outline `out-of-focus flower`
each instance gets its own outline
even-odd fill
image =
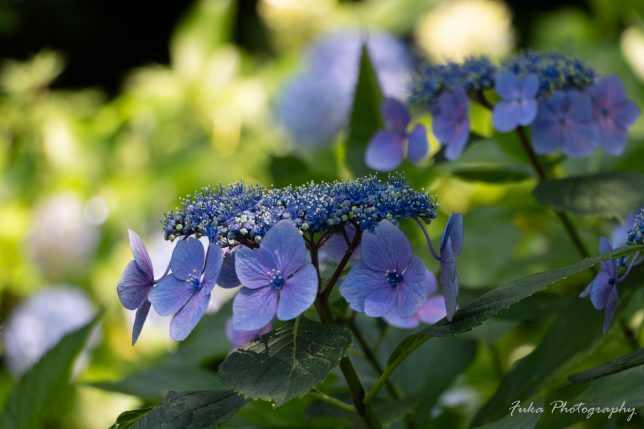
[[[338,264],[342,259],[349,248],[349,244],[355,239],[356,229],[353,224],[347,224],[344,228],[347,237],[341,232],[336,233],[329,238],[319,250],[319,255],[320,263],[329,263]],[[360,251],[360,244],[352,251],[351,259],[357,258]],[[346,242],[348,238],[349,243]]]
[[[349,273],[340,286],[340,293],[354,310],[362,312],[371,317],[382,317],[395,310],[400,318],[411,318],[427,300],[427,284],[426,269],[420,259],[413,256],[410,243],[406,236],[395,226],[387,220],[382,220],[372,233],[365,233],[362,239],[361,250],[361,259],[354,264]]]
[[[170,327],[171,338],[178,341],[185,339],[194,328],[205,312],[210,301],[211,292],[214,287],[221,268],[223,259],[221,250],[217,245],[211,244],[208,247],[207,257],[204,257],[204,248],[200,241],[191,237],[177,243],[170,262],[171,274],[161,279],[156,287],[150,293],[148,298],[157,313],[163,316],[174,315]]]
[[[599,137],[599,130],[593,119],[593,108],[591,99],[589,95],[576,90],[557,91],[539,103],[538,114],[532,125],[532,137],[535,151],[540,154],[545,154],[561,148],[567,156],[578,158],[591,155],[598,143]]]
[[[640,80],[644,81],[644,30],[638,26],[630,26],[624,30],[621,36],[620,43],[621,50],[624,57]]]
[[[536,97],[539,87],[539,82],[536,74],[530,73],[522,78],[507,70],[503,69],[496,75],[495,88],[497,93],[502,99],[494,106],[493,115],[493,121],[495,129],[502,132],[506,132],[514,130],[518,126],[527,126],[535,119],[537,112],[537,104]]]
[[[512,49],[514,42],[514,34],[511,24],[512,19],[511,14],[506,5],[502,1],[488,0],[452,0],[443,1],[418,20],[415,31],[415,40],[428,57],[434,61],[461,60],[473,54],[482,54],[497,58],[506,54]]]
[[[413,163],[417,163],[427,154],[428,146],[425,128],[422,124],[417,124],[409,134],[407,130],[411,117],[405,105],[393,98],[385,98],[381,107],[381,113],[387,129],[378,131],[372,138],[368,145],[365,155],[365,162],[370,168],[380,171],[391,171],[398,167],[406,154],[408,159]]]
[[[33,294],[17,307],[9,317],[4,332],[4,347],[7,366],[11,373],[17,377],[26,371],[60,340],[65,335],[89,322],[95,316],[95,308],[87,297],[80,289],[69,286],[51,286],[38,291]]]
[[[438,101],[430,107],[434,117],[432,127],[433,134],[445,148],[445,157],[450,160],[454,160],[461,156],[469,136],[470,123],[469,114],[469,103],[465,92],[462,87],[456,87],[452,91],[446,92],[439,96]]]
[[[409,329],[417,327],[420,323],[433,324],[446,316],[445,298],[442,294],[437,294],[438,286],[435,275],[431,271],[427,270],[427,288],[428,296],[427,300],[413,316],[408,318],[401,318],[398,314],[397,310],[395,309],[386,314],[383,318],[387,323],[398,328]]]
[[[605,152],[611,155],[618,156],[623,155],[628,139],[628,127],[636,121],[640,114],[640,110],[637,105],[626,97],[624,86],[618,76],[607,76],[588,89],[593,103],[593,117],[599,129],[599,143]]]
[[[377,32],[363,33],[355,29],[333,32],[316,42],[308,49],[307,62],[302,72],[293,78],[285,85],[276,108],[277,121],[288,131],[296,149],[313,149],[329,146],[340,131],[347,123],[358,73],[361,48],[365,41],[372,62],[385,95],[401,99],[407,97],[407,89],[413,72],[414,64],[412,55],[402,42],[385,33]]]
[[[235,255],[236,273],[243,286],[233,301],[233,327],[238,330],[258,330],[269,324],[276,314],[279,320],[290,320],[300,315],[312,305],[317,295],[318,281],[316,269],[306,258],[306,248],[304,240],[293,224],[286,220],[282,220],[269,230],[258,249],[240,248]]]
[[[441,282],[445,299],[447,319],[451,321],[457,307],[457,298],[459,286],[456,268],[456,258],[459,254],[463,245],[463,219],[461,214],[451,214],[442,235],[440,249],[440,270]]]
[[[641,208],[635,218],[633,222],[632,226],[627,235],[627,244],[637,244],[641,245],[644,244],[644,208]]]
[[[226,336],[228,340],[233,346],[233,351],[252,340],[271,331],[272,327],[272,323],[267,324],[266,326],[256,330],[252,330],[248,331],[235,329],[233,323],[232,319],[228,319],[226,323]]]

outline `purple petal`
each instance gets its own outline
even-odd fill
[[[204,314],[210,301],[211,293],[209,289],[203,286],[196,294],[195,293],[173,318],[170,325],[170,337],[176,341],[183,341],[192,331]]]
[[[410,317],[406,318],[402,318],[399,316],[397,308],[395,308],[391,311],[382,317],[390,325],[398,328],[407,329],[411,329],[417,327],[420,323],[419,318],[415,316]]]
[[[322,255],[329,261],[333,263],[339,263],[344,256],[348,249],[347,243],[342,233],[336,233],[326,241],[320,250]],[[355,228],[352,224],[348,224],[345,228],[349,240],[353,240],[355,236]],[[359,254],[359,250],[360,246],[358,246],[352,254],[351,259],[356,258]]]
[[[613,119],[623,127],[626,128],[633,124],[637,119],[640,115],[641,112],[638,106],[633,102],[629,100],[624,100],[623,102],[613,108],[612,115]]]
[[[455,312],[457,307],[458,281],[456,270],[456,259],[452,249],[450,239],[448,239],[444,252],[441,253],[440,272],[443,291],[445,298],[447,316],[447,320],[451,321]]]
[[[599,240],[598,243],[598,248],[599,254],[601,254],[611,252],[614,250],[613,246],[607,238],[602,236]]]
[[[364,306],[364,312],[367,316],[374,317],[382,317],[394,309],[396,309],[398,290],[387,283],[383,283],[372,289],[365,295]]]
[[[565,154],[572,158],[586,157],[592,155],[599,141],[599,131],[596,125],[592,122],[584,123],[579,123],[569,122],[565,129],[565,140],[563,149]]]
[[[519,105],[517,112],[517,121],[519,125],[526,126],[531,124],[536,118],[538,105],[536,100],[523,100]]]
[[[378,272],[386,273],[386,271],[395,269],[401,274],[412,258],[412,250],[410,242],[404,234],[395,226],[387,220],[382,220],[376,227],[373,233],[365,233],[362,239],[361,248],[361,253],[362,259],[366,266]]]
[[[420,309],[417,314],[421,321],[428,324],[433,324],[447,316],[446,308],[445,299],[442,295],[437,295],[429,298],[425,303]]]
[[[411,119],[410,115],[405,105],[399,101],[393,98],[385,98],[381,106],[381,114],[388,128],[400,134],[404,134]]]
[[[544,103],[540,103],[539,106],[537,116],[531,127],[532,131],[532,143],[537,154],[547,154],[562,147],[565,139],[564,132],[561,126],[551,118],[548,114],[544,113],[546,108]]]
[[[224,256],[221,269],[217,281],[218,285],[223,288],[233,288],[241,285],[241,283],[235,272],[235,252],[229,252]]]
[[[616,288],[613,288],[607,300],[605,307],[605,312],[603,326],[603,332],[605,333],[607,332],[614,317],[616,309],[618,298],[618,293]]]
[[[596,103],[609,108],[622,102],[626,97],[625,89],[620,78],[614,75],[610,75],[605,77],[591,87],[588,91],[595,103]]]
[[[611,292],[615,288],[615,284],[610,282],[611,276],[605,271],[600,271],[595,277],[591,284],[590,289],[590,295],[591,301],[596,309],[600,309],[604,308]]]
[[[538,92],[539,88],[539,81],[538,76],[534,73],[530,73],[523,78],[521,84],[521,94],[524,99],[535,98]]]
[[[306,263],[302,268],[286,281],[280,292],[280,296],[277,311],[277,318],[280,320],[290,320],[298,316],[309,308],[314,303],[318,290],[318,283],[317,272],[312,264]]]
[[[144,273],[152,279],[154,275],[154,272],[151,260],[149,255],[142,240],[137,233],[132,230],[128,229],[129,240],[131,249],[138,266]]]
[[[243,247],[236,252],[235,261],[235,272],[241,283],[244,287],[251,288],[260,288],[268,285],[272,280],[271,270],[276,269],[278,264],[273,253],[265,248],[261,247],[257,249],[252,249]]]
[[[568,105],[567,118],[574,122],[585,123],[592,121],[593,115],[592,99],[588,94],[575,90],[571,90],[565,94],[568,98]]]
[[[194,294],[194,288],[192,284],[178,279],[171,274],[161,280],[152,290],[148,297],[154,308],[157,313],[162,316],[166,316],[174,314],[178,312]]]
[[[140,334],[145,321],[149,312],[151,304],[147,299],[137,310],[133,327],[132,336],[132,345],[134,346]]]
[[[201,275],[204,262],[204,249],[202,243],[194,237],[191,237],[186,240],[180,240],[175,246],[170,263],[170,267],[174,276],[181,280],[187,280],[192,275],[197,277]]]
[[[223,262],[223,256],[221,248],[217,245],[209,244],[204,270],[203,277],[201,283],[203,287],[212,290],[219,276]]]
[[[435,274],[431,271],[427,269],[426,270],[426,275],[427,285],[428,295],[430,296],[436,293],[438,289],[438,285],[437,280]]]
[[[257,330],[238,330],[234,328],[233,323],[231,318],[226,323],[225,330],[226,328],[226,336],[229,342],[233,345],[235,349],[253,340],[254,339],[271,331],[272,324],[270,323],[264,327]]]
[[[138,308],[146,299],[153,285],[154,280],[140,269],[136,261],[132,260],[127,265],[121,277],[117,286],[117,293],[122,304],[126,309],[133,310]]]
[[[627,129],[618,124],[610,118],[601,116],[596,120],[599,130],[599,144],[606,153],[613,156],[620,156],[624,154],[628,140],[628,133]]]
[[[390,287],[385,276],[385,271],[379,272],[369,269],[362,260],[358,260],[354,264],[340,286],[340,293],[348,303],[351,309],[364,313],[364,302],[368,294],[372,291],[384,286]]]
[[[416,163],[420,161],[427,155],[428,149],[428,144],[425,126],[420,124],[414,127],[408,138],[407,149],[407,157],[411,163]]]
[[[259,329],[271,322],[277,311],[278,291],[270,286],[254,289],[242,288],[233,301],[233,328],[240,330],[252,330]]]
[[[468,115],[468,106],[467,95],[462,87],[458,86],[451,91],[444,92],[438,99],[438,109],[440,113],[439,115],[444,118],[453,120],[457,120]]]
[[[611,259],[601,263],[602,270],[606,272],[609,276],[614,278],[617,277],[617,263],[615,259]],[[600,237],[598,246],[600,254],[607,253],[613,251],[614,249],[612,245],[608,239],[604,237]]]
[[[401,164],[403,159],[404,137],[394,132],[381,130],[375,134],[369,143],[365,155],[365,163],[370,168],[379,171],[390,171],[395,169]]]
[[[452,253],[455,257],[459,255],[463,245],[463,218],[461,213],[452,213],[449,217],[441,238],[441,246],[440,250],[442,255],[449,240],[450,240]]]
[[[397,308],[399,316],[403,318],[408,318],[414,315],[422,306],[426,302],[428,295],[427,278],[426,269],[420,258],[413,257],[409,265],[403,275],[403,280],[395,287],[398,289]]]
[[[306,255],[306,248],[304,240],[298,229],[289,220],[282,220],[272,227],[267,233],[263,239],[260,246],[272,252],[277,263],[277,268],[285,278],[296,272],[305,263]]]
[[[518,76],[506,69],[502,69],[497,73],[495,81],[495,89],[501,98],[508,100],[514,99],[521,95],[521,82]]]
[[[447,146],[445,150],[445,157],[449,160],[454,160],[458,159],[464,150],[469,137],[470,120],[468,116],[463,121],[456,125],[452,138],[444,143]]]
[[[501,132],[508,132],[514,130],[517,126],[518,122],[519,104],[513,101],[500,101],[494,106],[493,115],[493,124],[495,129]]]

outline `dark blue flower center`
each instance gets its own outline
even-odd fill
[[[199,276],[194,275],[190,275],[186,281],[191,284],[193,288],[195,291],[199,289],[201,286],[201,281],[199,277]]]
[[[602,115],[607,117],[608,115],[609,117],[609,113],[610,113],[608,108],[604,107],[601,110]]]
[[[273,278],[270,283],[273,288],[278,290],[282,288],[285,283],[285,279],[284,278],[281,274],[279,270],[273,270],[272,269],[271,274]]]
[[[393,287],[395,286],[402,280],[403,276],[394,269],[395,270],[388,270],[386,273],[386,277],[389,284]]]
[[[609,277],[608,283],[612,286],[616,284],[616,278],[612,277],[610,279]]]

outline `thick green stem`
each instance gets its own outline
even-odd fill
[[[307,395],[314,399],[322,401],[334,406],[347,412],[357,414],[355,407],[340,400],[324,393],[316,389],[312,389]]]

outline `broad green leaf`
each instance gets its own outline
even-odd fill
[[[433,325],[407,337],[403,340],[389,358],[388,366],[395,368],[412,352],[431,337],[440,337],[456,335],[470,330],[514,304],[544,289],[553,284],[589,268],[603,261],[637,251],[644,250],[644,245],[623,248],[597,256],[590,257],[568,267],[551,270],[535,274],[513,281],[480,296],[459,309],[450,323],[444,319]]]
[[[555,209],[582,215],[589,215],[611,217],[624,220],[627,215],[644,204],[644,176],[634,172],[614,172],[544,181],[534,189],[534,195],[539,202]]]
[[[532,178],[531,174],[524,169],[509,166],[485,164],[477,165],[465,166],[454,169],[452,174],[466,181],[474,181],[490,183],[512,183],[527,180]]]
[[[349,131],[346,140],[346,163],[355,177],[367,174],[370,171],[363,161],[368,143],[377,130],[383,127],[383,122],[380,112],[380,107],[383,100],[383,94],[374,68],[365,45],[361,51],[360,66],[350,119]]]
[[[222,424],[232,417],[245,402],[241,396],[231,391],[217,391],[170,392],[164,401],[152,408],[130,411],[121,414],[112,428],[117,429],[166,429],[181,428],[190,429],[213,428]]]
[[[534,429],[541,418],[542,413],[537,412],[537,408],[544,407],[543,401],[537,401],[532,403],[532,407],[535,412],[524,412],[514,411],[514,413],[498,420],[481,426],[475,426],[475,429]],[[530,405],[529,403],[523,404],[523,402],[520,406],[527,409]],[[509,408],[505,413],[510,413]]]
[[[639,350],[623,355],[611,361],[599,366],[580,372],[573,374],[568,377],[572,383],[581,383],[589,381],[612,374],[623,371],[630,368],[644,364],[644,348],[640,348]]]
[[[80,353],[97,321],[96,318],[84,326],[66,335],[29,370],[22,377],[16,384],[5,404],[0,420],[0,427],[4,429],[35,429],[42,428],[47,417],[55,408],[62,391],[67,387],[76,356]]]
[[[326,325],[300,317],[252,341],[228,356],[220,366],[219,375],[222,382],[247,398],[270,400],[280,405],[296,397],[302,396],[326,377],[346,353],[351,344],[351,335],[348,329],[338,326]]]

